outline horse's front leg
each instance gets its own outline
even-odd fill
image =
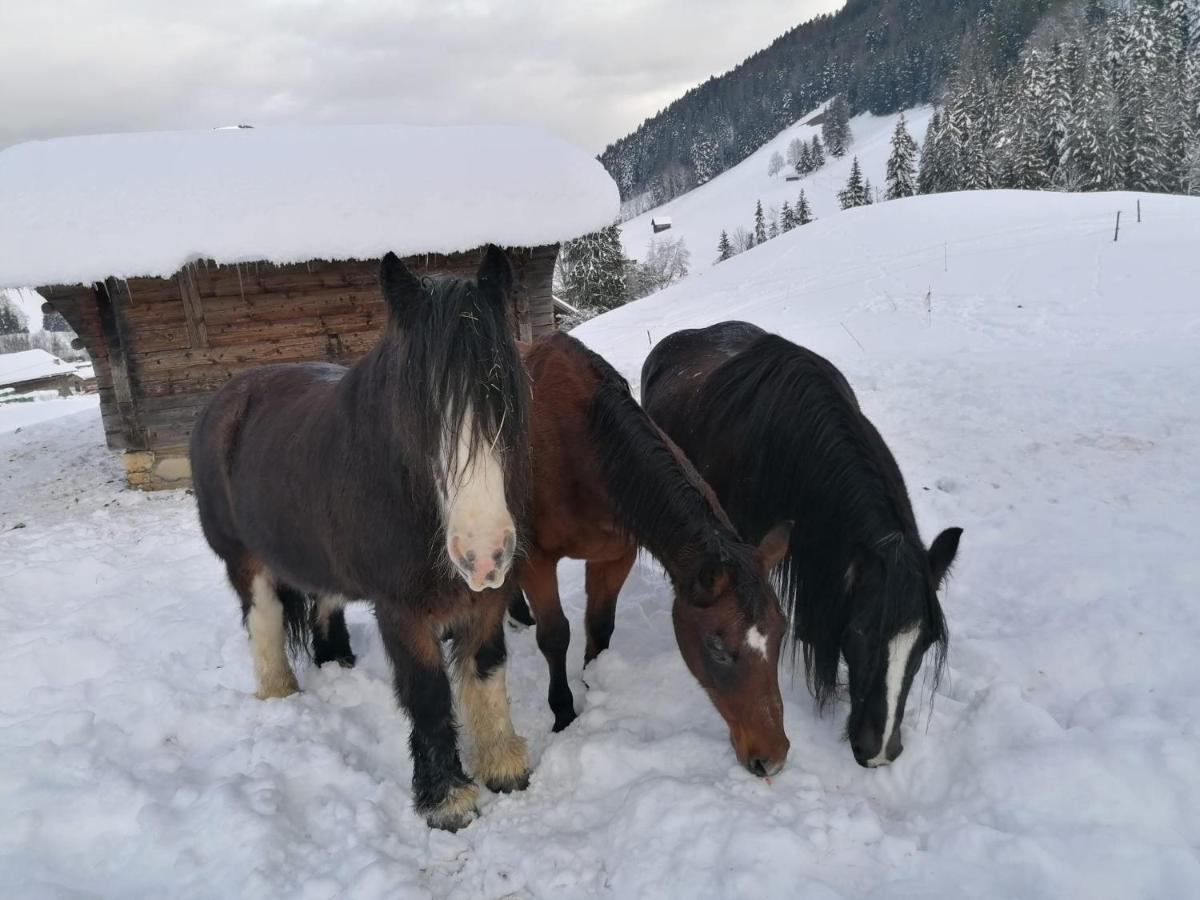
[[[526,741],[515,733],[511,720],[507,695],[505,669],[507,656],[504,633],[505,595],[501,590],[478,597],[472,619],[454,628],[454,683],[460,716],[470,736],[469,766],[473,776],[495,792],[522,790],[528,786],[529,774]]]
[[[615,614],[619,592],[627,579],[636,559],[637,549],[632,543],[626,553],[617,559],[608,561],[587,561],[585,569],[585,578],[587,602],[585,618],[585,627],[587,639],[584,661],[585,667],[602,652],[608,648],[615,623]]]
[[[465,774],[460,761],[450,683],[443,666],[440,644],[429,621],[418,615],[408,616],[392,602],[376,603],[381,636],[392,664],[396,697],[411,721],[410,749],[413,765],[413,786],[414,806],[431,827],[454,831],[470,823],[477,815],[476,801],[478,788]]]

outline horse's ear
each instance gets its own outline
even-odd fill
[[[688,597],[693,606],[706,607],[711,605],[723,594],[727,591],[732,580],[732,575],[729,565],[723,561],[706,561],[701,566]]]
[[[494,300],[502,303],[506,301],[512,291],[513,281],[512,267],[505,252],[495,244],[489,244],[486,249],[476,279],[482,291]]]
[[[388,252],[381,261],[380,282],[382,293],[392,316],[398,319],[404,315],[405,310],[409,308],[420,295],[421,287],[420,279],[409,270],[398,256],[392,252]]]
[[[935,538],[928,551],[928,557],[930,569],[935,585],[940,587],[955,558],[963,529],[958,527],[953,527],[945,530]]]
[[[788,551],[791,532],[794,525],[793,521],[789,520],[777,524],[761,541],[758,548],[758,555],[766,571],[770,572],[774,567],[780,563]]]

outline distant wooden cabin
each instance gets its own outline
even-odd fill
[[[234,130],[77,138],[23,145],[0,152],[0,198],[10,185],[40,180],[43,203],[5,213],[28,226],[14,255],[0,249],[0,284],[35,284],[50,309],[61,312],[93,359],[107,444],[123,452],[129,483],[142,488],[183,487],[191,480],[186,451],[193,420],[207,399],[233,375],[266,363],[317,361],[351,364],[370,349],[385,321],[377,280],[379,256],[393,248],[419,274],[474,275],[486,243],[504,245],[514,268],[514,331],[526,340],[556,328],[551,284],[558,243],[612,223],[618,208],[617,188],[596,161],[551,135],[512,128],[376,127]],[[0,224],[1,247],[13,230]],[[91,215],[95,231],[79,228]]]
[[[652,233],[657,234],[672,228],[672,218],[665,216],[660,216],[651,218]]]
[[[55,391],[63,397],[86,392],[88,388],[87,375],[79,370],[77,365],[65,361],[42,349],[33,349],[0,355],[0,394],[24,395],[44,391]]]

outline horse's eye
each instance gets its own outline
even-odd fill
[[[705,648],[711,659],[719,665],[724,666],[732,665],[734,661],[734,655],[719,635],[715,634],[710,634],[705,637],[704,642]]]

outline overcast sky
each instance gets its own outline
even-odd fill
[[[250,124],[333,122],[509,122],[538,124],[567,137],[595,153],[694,85],[725,70],[797,23],[843,5],[841,0],[323,0],[0,0],[0,147],[23,140],[72,134]]]

